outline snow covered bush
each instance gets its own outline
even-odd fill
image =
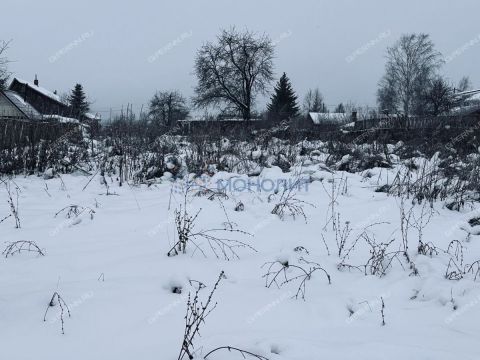
[[[331,277],[327,271],[318,263],[308,261],[303,258],[299,258],[298,264],[293,264],[286,260],[278,260],[271,262],[267,262],[261,268],[265,267],[267,271],[262,277],[265,278],[265,285],[268,289],[274,284],[279,288],[290,283],[296,283],[297,290],[294,296],[297,300],[300,297],[305,300],[307,282],[311,279],[313,274],[318,271],[323,272],[328,281],[328,284],[331,284]]]
[[[178,239],[173,246],[167,253],[168,256],[174,256],[187,253],[187,247],[193,247],[206,257],[206,247],[216,257],[226,260],[239,259],[239,255],[237,251],[240,247],[256,251],[252,246],[243,241],[227,237],[226,234],[235,234],[245,236],[253,236],[247,232],[235,228],[233,223],[229,221],[225,208],[220,200],[220,203],[227,218],[223,228],[217,228],[197,230],[195,228],[201,209],[194,213],[190,213],[187,206],[187,199],[188,195],[191,190],[191,186],[189,184],[184,190],[184,199],[183,204],[179,208],[175,210],[175,223]]]

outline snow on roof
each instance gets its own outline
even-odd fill
[[[21,83],[27,85],[31,88],[54,100],[58,102],[63,103],[61,100],[60,96],[40,86],[38,86],[31,82],[20,79],[17,76],[13,79],[16,80]]]
[[[461,104],[447,112],[446,115],[467,115],[478,112],[480,111],[480,89],[475,90],[471,90],[457,93],[455,95],[461,102]]]
[[[345,113],[320,113],[310,112],[309,115],[315,125],[318,125],[322,123],[335,122],[344,122],[348,120],[350,120],[351,117]]]
[[[85,113],[85,117],[91,120],[101,120],[101,115],[97,113],[95,114],[89,113]]]
[[[344,125],[342,125],[342,128],[354,128],[355,126],[355,122],[350,122]]]
[[[41,114],[34,108],[28,103],[24,101],[24,99],[14,91],[13,91],[8,90],[3,92],[8,99],[23,113],[29,118],[31,119],[36,118],[40,118]]]
[[[479,112],[480,110],[480,104],[471,104],[473,105],[468,105],[456,107],[445,113],[445,115],[462,115],[464,116]]]
[[[77,119],[71,118],[58,115],[43,115],[44,120],[45,119],[56,120],[60,122],[61,123],[71,123],[78,124],[81,122]]]
[[[480,90],[478,90],[478,92],[469,96],[468,100],[471,101],[480,101]]]
[[[466,97],[476,96],[476,97],[480,96],[480,89],[475,89],[477,90],[469,90],[461,92],[456,93],[453,95],[461,97],[462,96],[468,96]]]

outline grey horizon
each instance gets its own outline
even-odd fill
[[[0,25],[0,39],[13,40],[7,55],[13,61],[9,66],[14,76],[31,81],[37,73],[40,85],[52,91],[67,92],[78,82],[82,83],[92,103],[92,112],[98,112],[107,119],[111,108],[114,115],[131,103],[134,113],[145,107],[156,90],[177,89],[187,97],[192,95],[196,80],[192,73],[196,51],[204,42],[214,40],[220,29],[232,26],[269,35],[276,44],[275,70],[277,77],[286,71],[301,101],[308,88],[319,87],[331,111],[339,103],[353,102],[362,106],[375,106],[377,84],[384,70],[386,47],[392,45],[403,33],[422,32],[430,34],[438,49],[449,60],[442,70],[449,80],[456,83],[464,75],[469,76],[474,87],[480,88],[480,74],[475,68],[475,60],[480,58],[480,29],[474,26],[480,7],[478,0],[463,0],[456,2],[445,0],[404,1],[348,0],[337,2],[322,0],[307,0],[300,2],[267,0],[238,2],[215,0],[204,1],[186,0],[172,2],[144,0],[129,5],[109,0],[100,2],[88,0],[73,4],[58,0],[50,0],[40,3],[34,0],[9,1],[1,7],[6,15]],[[262,98],[257,101],[259,109],[263,108],[267,99]]]

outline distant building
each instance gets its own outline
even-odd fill
[[[56,93],[39,86],[38,78],[35,75],[35,79],[33,83],[16,78],[14,78],[9,87],[8,90],[15,93],[26,103],[33,107],[36,111],[42,115],[57,115],[65,117],[68,117],[70,113],[70,109],[68,105],[61,101],[60,97]]]
[[[0,91],[0,119],[12,119],[28,121],[47,121],[70,122],[85,122],[90,124],[99,122],[101,117],[91,114],[85,114],[82,119],[74,119],[69,105],[61,100],[56,91],[52,92],[40,86],[36,75],[33,83],[15,77],[6,91]]]
[[[183,130],[190,131],[210,129],[216,129],[223,130],[237,128],[259,128],[265,126],[265,120],[258,118],[253,118],[249,120],[244,120],[243,118],[231,117],[221,117],[217,118],[189,118],[177,121],[178,126]]]
[[[353,117],[354,115],[356,119],[356,113],[349,114],[343,113],[324,113],[310,112],[308,115],[308,119],[312,125],[323,125],[328,124],[339,125],[343,125],[349,122],[354,121]]]
[[[5,91],[0,91],[0,119],[25,120],[37,120],[41,119],[42,115],[33,107],[27,102],[18,94],[13,91],[7,90]]]
[[[306,117],[302,117],[296,122],[296,126],[301,129],[305,129],[313,131],[334,131],[341,127],[345,125],[356,121],[356,112],[348,113],[331,113],[309,112]]]
[[[458,92],[454,95],[456,99],[460,105],[456,107],[450,111],[450,115],[460,115],[464,116],[469,115],[480,115],[480,89],[475,90],[471,90],[462,92]]]

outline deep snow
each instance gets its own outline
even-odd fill
[[[222,202],[231,222],[255,236],[233,234],[235,238],[246,242],[258,250],[238,249],[239,260],[218,259],[206,248],[207,259],[192,246],[186,255],[165,256],[176,238],[173,212],[183,201],[183,197],[170,182],[149,186],[119,186],[115,180],[107,177],[112,195],[108,195],[97,177],[82,191],[90,178],[80,175],[63,175],[64,187],[59,177],[46,181],[37,177],[17,177],[13,179],[20,189],[19,206],[21,229],[15,229],[11,218],[0,224],[0,240],[5,241],[34,240],[45,252],[45,257],[24,253],[0,259],[0,328],[1,358],[10,360],[51,359],[177,359],[182,339],[189,279],[200,280],[208,286],[199,293],[206,296],[222,269],[226,274],[213,298],[219,303],[204,325],[196,344],[198,358],[216,346],[230,345],[249,350],[272,359],[463,359],[477,360],[480,355],[478,344],[480,332],[480,289],[471,274],[459,281],[446,280],[444,276],[450,256],[443,253],[431,256],[415,255],[418,236],[414,228],[410,234],[410,255],[420,274],[414,277],[407,265],[394,261],[386,276],[366,276],[358,271],[339,271],[335,235],[330,226],[323,230],[329,215],[328,194],[331,179],[348,178],[348,190],[337,198],[342,225],[347,220],[353,229],[350,241],[364,228],[376,222],[370,229],[379,243],[395,239],[392,249],[397,250],[401,244],[399,213],[399,199],[373,190],[393,177],[394,170],[376,169],[370,171],[370,177],[338,172],[332,175],[315,164],[301,169],[305,176],[317,180],[298,191],[297,197],[314,205],[304,207],[308,220],[287,218],[283,221],[271,212],[279,196],[266,192],[237,191]],[[449,211],[438,201],[432,219],[424,231],[424,239],[443,249],[455,238],[465,246],[465,264],[480,259],[480,236],[472,235],[467,239],[464,227],[476,208],[459,212]],[[298,287],[293,283],[266,289],[263,264],[278,259],[297,264],[301,256],[323,266],[331,276],[332,284],[319,271],[307,282],[305,300],[292,298]],[[218,200],[211,201],[204,197],[189,196],[188,205],[191,214],[201,208],[196,227],[202,229],[223,227],[226,217]],[[69,305],[72,317],[65,319],[65,335],[61,333],[58,304],[50,309],[45,323],[43,317],[47,304],[56,290]],[[61,208],[73,204],[92,208],[95,212],[92,220],[86,212],[76,219],[66,219],[64,214],[55,215]],[[351,264],[365,264],[370,250],[361,239],[347,261]],[[277,168],[263,169],[261,177],[274,180],[290,176]],[[10,213],[4,188],[0,192],[0,218]],[[239,354],[224,352],[211,359],[241,359]],[[385,301],[386,325],[382,327],[381,298]],[[212,181],[230,178],[233,174],[217,173]],[[236,213],[233,208],[241,200],[246,211]],[[171,290],[174,286],[183,288],[182,294],[174,294]],[[309,253],[293,250],[302,245]],[[330,257],[322,240],[322,233],[330,251]]]

